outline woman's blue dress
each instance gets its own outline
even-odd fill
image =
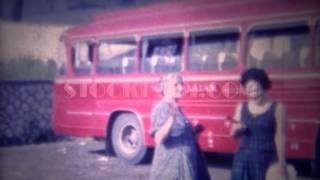
[[[209,176],[196,143],[193,134],[192,127],[179,107],[177,107],[174,112],[175,112],[175,120],[166,139],[156,147],[153,159],[150,176],[150,180],[192,180],[209,179]],[[162,101],[154,107],[152,114],[152,126],[150,130],[152,137],[155,133],[164,123],[170,116],[170,104],[166,102]]]
[[[241,122],[245,124],[247,128],[242,137],[241,143],[237,152],[235,155],[232,169],[231,180],[265,180],[266,171],[270,164],[277,159],[276,150],[274,140],[275,132],[276,128],[275,115],[275,109],[277,103],[273,102],[269,109],[265,112],[256,116],[250,113],[248,107],[248,103],[246,102],[242,104],[241,117]]]

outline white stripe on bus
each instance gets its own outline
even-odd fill
[[[93,116],[93,112],[89,111],[67,111],[66,113],[69,115],[82,115],[89,116]]]
[[[214,116],[208,115],[190,115],[186,117],[190,119],[203,120],[219,120],[224,121],[229,118],[225,115],[212,115]],[[67,111],[67,114],[70,115],[84,115],[88,116],[97,115],[110,116],[110,114],[109,112],[97,111],[99,112],[81,111]],[[305,123],[320,124],[320,119],[301,119],[292,118],[288,119],[289,124],[290,123]],[[141,114],[138,116],[145,118],[147,118],[151,116],[152,115],[146,114]],[[135,112],[136,116],[137,115],[139,114]]]

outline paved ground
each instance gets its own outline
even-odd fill
[[[68,180],[72,179],[77,180],[98,180],[102,179],[106,180],[121,180],[125,179],[136,180],[147,180],[150,167],[150,162],[140,165],[129,165],[122,161],[114,157],[106,156],[104,153],[104,146],[103,142],[96,141],[89,138],[73,138],[54,143],[39,144],[11,147],[0,148],[0,179],[3,180],[30,180]],[[223,155],[208,155],[209,170],[213,180],[228,180],[230,175],[231,158]],[[306,177],[299,177],[299,180],[313,180],[312,178]]]

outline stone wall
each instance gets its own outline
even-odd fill
[[[32,143],[36,143],[46,141],[54,141],[57,137],[55,136],[51,127],[52,101],[52,82],[48,81],[30,81],[26,82],[0,82],[0,146],[14,145]]]

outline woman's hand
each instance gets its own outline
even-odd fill
[[[247,128],[246,125],[240,122],[232,122],[232,126],[231,128],[230,135],[233,137],[237,137],[246,131]]]

